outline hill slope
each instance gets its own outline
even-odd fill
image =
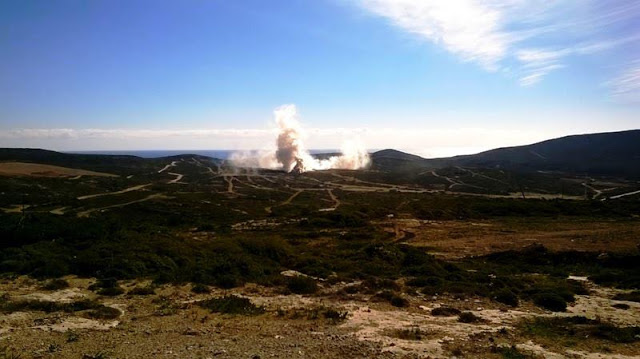
[[[465,167],[502,169],[527,172],[544,171],[557,171],[581,174],[616,175],[635,177],[640,177],[640,130],[568,136],[528,145],[494,149],[477,154],[458,156],[447,158],[428,159],[395,150],[382,150],[372,154],[373,169],[391,171],[424,168],[434,169],[448,167]]]
[[[500,168],[523,171],[557,171],[577,173],[589,173],[607,175],[613,175],[640,176],[640,129],[628,131],[566,136],[529,145],[495,149],[474,155],[458,156],[446,159],[426,160],[427,164],[440,166],[447,165],[469,167],[494,168]]]

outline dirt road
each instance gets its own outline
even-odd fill
[[[148,184],[139,185],[127,188],[120,191],[112,192],[108,192],[104,193],[96,194],[81,196],[77,197],[78,200],[83,200],[100,197],[105,196],[113,195],[117,195],[129,192],[134,191],[140,190],[152,185],[152,183],[148,183]]]

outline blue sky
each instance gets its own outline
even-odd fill
[[[456,154],[509,145],[522,144],[569,134],[640,128],[640,1],[560,0],[556,1],[522,0],[235,0],[152,0],[72,1],[0,1],[0,146],[41,147],[59,150],[146,149],[255,149],[273,143],[272,109],[293,102],[299,108],[310,148],[337,148],[345,138],[358,137],[370,148],[394,147],[429,156]]]

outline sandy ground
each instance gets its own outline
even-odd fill
[[[113,177],[119,177],[116,175],[112,174],[64,167],[32,163],[12,162],[2,162],[0,165],[0,175],[9,176],[25,176],[48,177],[73,177],[80,178],[77,176],[90,176]]]

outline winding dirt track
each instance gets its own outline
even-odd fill
[[[595,193],[596,194],[592,197],[595,199],[600,196],[603,192],[602,190],[599,190],[593,187],[586,183],[581,183],[582,185],[583,186],[590,190],[594,191]]]
[[[287,205],[291,203],[298,195],[304,191],[304,190],[299,189],[301,190],[298,190],[293,194],[286,200],[280,204],[280,206]]]
[[[176,176],[176,178],[167,182],[170,184],[174,184],[179,183],[179,181],[185,176],[182,174],[171,172],[167,173],[174,176]]]
[[[152,199],[161,198],[170,198],[162,194],[153,194],[141,199],[123,203],[119,204],[112,205],[104,207],[90,209],[85,211],[79,212],[77,214],[78,217],[88,217],[92,213],[97,211],[101,211],[106,209],[117,208],[127,206],[133,204],[147,201]]]
[[[622,197],[629,196],[637,194],[640,194],[640,190],[638,190],[636,191],[630,192],[614,196],[611,196],[610,199],[617,199]]]
[[[223,178],[228,184],[227,192],[233,194],[235,194],[234,190],[233,181],[234,177],[232,176],[223,176]]]
[[[161,173],[165,171],[171,167],[172,167],[176,166],[177,162],[178,161],[173,161],[172,163],[167,165],[163,168],[158,171],[157,173]]]
[[[284,201],[276,205],[272,206],[265,207],[265,212],[269,213],[270,215],[272,212],[272,208],[274,207],[287,205],[291,203],[298,195],[304,191],[304,189],[299,189],[288,198]]]
[[[78,200],[83,200],[100,197],[105,196],[123,194],[128,192],[140,190],[147,187],[153,185],[150,183],[147,184],[139,185],[127,188],[123,190],[114,192],[109,192],[97,194],[88,195],[77,197]]]

